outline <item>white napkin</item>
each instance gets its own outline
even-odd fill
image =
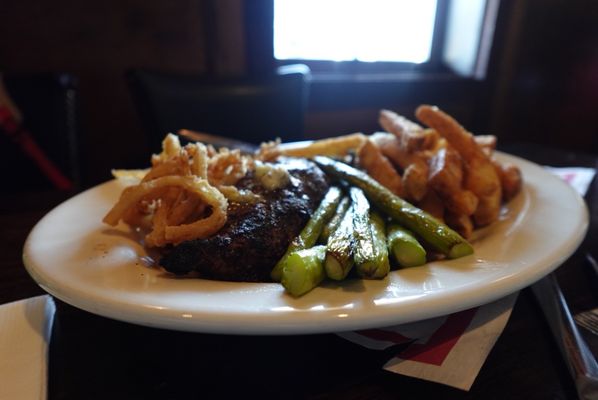
[[[47,353],[55,306],[50,296],[44,295],[10,303],[0,306],[0,399],[37,400],[45,400],[47,395]]]
[[[584,196],[596,172],[594,168],[574,167],[567,167],[561,168],[546,166],[545,169],[561,178],[575,189],[579,193]]]
[[[385,364],[384,369],[396,373],[444,384],[464,390],[469,390],[498,338],[506,325],[517,297],[516,293],[495,302],[442,317],[397,326],[353,332],[341,333],[339,336],[370,349],[381,350],[399,344],[411,343]],[[591,168],[563,168],[545,167],[552,173],[562,178],[583,196],[586,192],[595,174],[595,170]]]
[[[339,336],[368,348],[380,350],[399,344],[410,343],[406,348],[396,354],[382,367],[387,371],[444,384],[464,390],[469,390],[488,355],[507,323],[518,293],[515,293],[492,303],[441,317],[390,327],[352,332],[339,333]]]

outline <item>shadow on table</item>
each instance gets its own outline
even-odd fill
[[[172,331],[138,326],[97,316],[77,309],[55,299],[57,307],[50,348],[49,380],[48,399],[139,399],[282,398],[289,399],[310,397],[325,392],[341,389],[379,371],[390,356],[388,352],[366,350],[333,334],[290,336],[249,336],[219,335]]]

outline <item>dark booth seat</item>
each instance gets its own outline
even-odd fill
[[[301,140],[303,136],[304,120],[307,102],[309,79],[309,69],[303,65],[280,67],[275,74],[268,76],[245,78],[212,78],[203,76],[172,74],[139,69],[128,71],[126,78],[138,111],[148,136],[152,151],[158,151],[162,140],[166,133],[187,129],[254,143],[258,143],[279,138],[284,141]]]

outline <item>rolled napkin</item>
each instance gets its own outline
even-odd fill
[[[464,390],[470,389],[491,350],[505,327],[517,297],[517,292],[495,302],[441,317],[397,326],[353,332],[342,333],[338,335],[355,343],[374,350],[384,350],[399,344],[410,344],[392,357],[383,367],[387,371],[444,384]],[[574,167],[566,168],[545,167],[552,173],[560,177],[584,196],[595,175],[595,169]]]

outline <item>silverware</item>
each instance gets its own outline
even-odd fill
[[[598,263],[590,253],[586,253],[586,260],[593,270],[596,277],[597,279],[598,277]]]
[[[584,311],[579,313],[574,316],[575,322],[589,331],[594,335],[598,335],[598,307],[590,310]]]
[[[574,322],[573,318],[554,274],[550,274],[531,286],[531,288],[544,314],[575,383],[580,399],[598,400],[598,364],[578,330]]]
[[[573,317],[578,324],[594,334],[598,336],[598,308],[594,308],[577,314]],[[597,279],[598,279],[598,264],[594,258],[590,253],[586,253],[586,260],[588,264],[592,269]]]
[[[253,154],[258,148],[258,146],[247,142],[203,132],[193,131],[185,129],[181,129],[176,133],[179,135],[190,141],[199,142],[206,144],[211,144],[217,147],[227,147],[231,149],[238,149],[245,153]]]

